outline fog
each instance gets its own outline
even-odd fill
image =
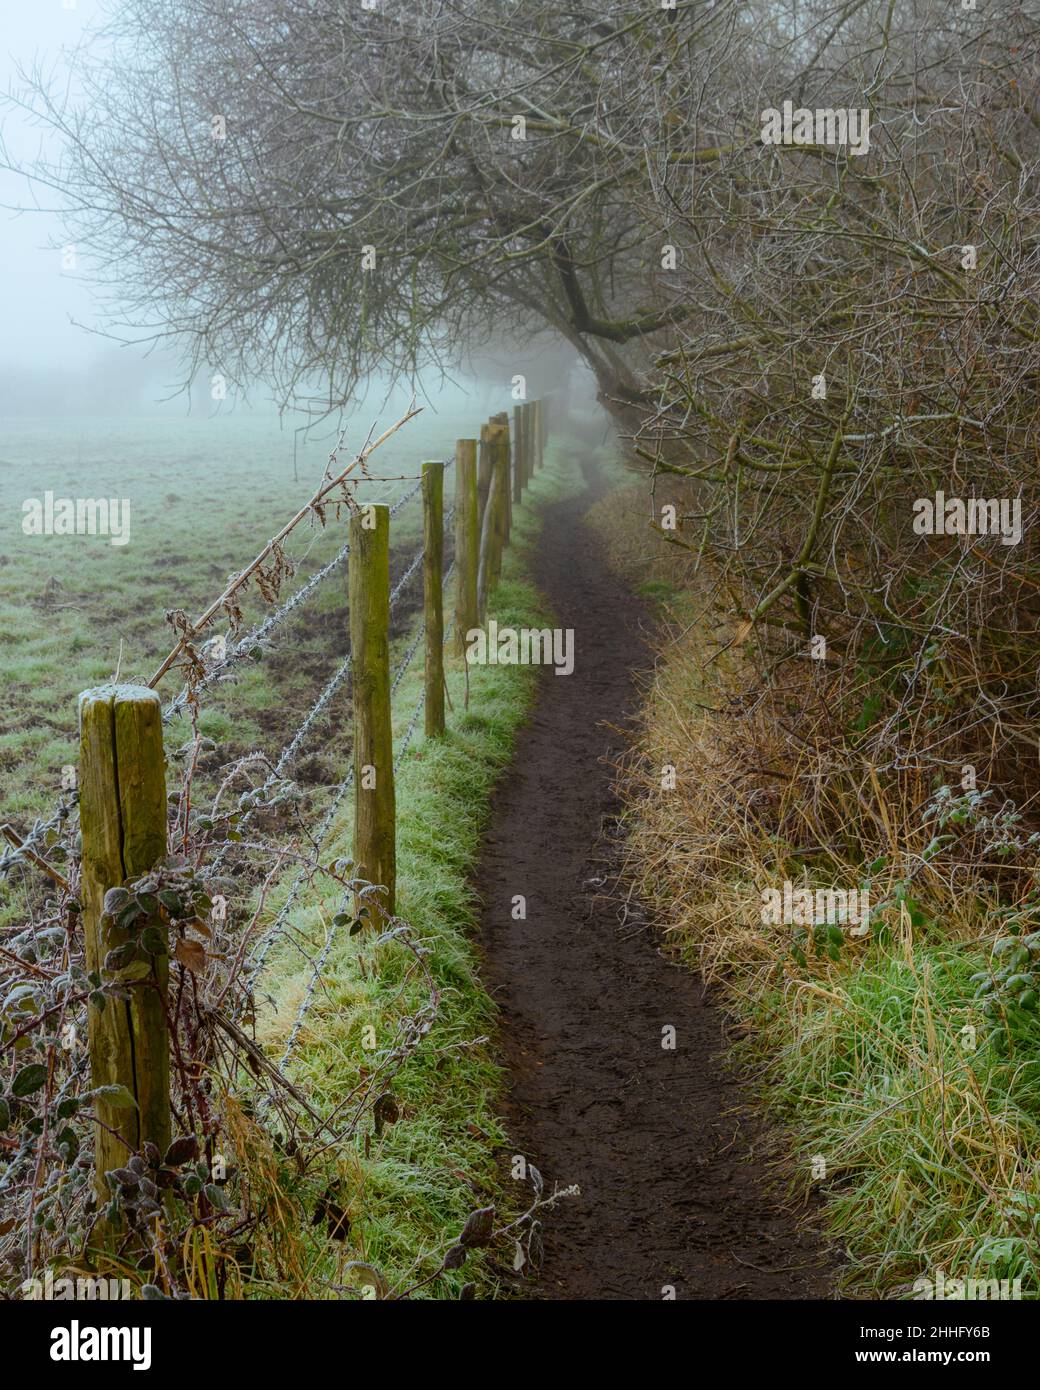
[[[203,368],[186,390],[183,362],[172,348],[147,343],[138,329],[125,329],[126,344],[110,336],[114,305],[91,288],[91,261],[80,249],[69,246],[58,209],[47,205],[47,190],[0,168],[0,418],[189,414],[205,418],[234,410],[250,414],[278,414],[279,405],[262,382],[215,400],[210,369]],[[380,413],[384,406],[406,407],[413,393],[426,408],[458,408],[461,393],[483,406],[499,408],[516,373],[526,374],[530,390],[544,390],[563,381],[577,360],[570,348],[543,338],[535,345],[506,341],[447,373],[427,370],[420,381],[400,383],[392,390],[386,380],[373,379],[359,393],[357,408]],[[64,54],[82,42],[88,29],[102,21],[109,5],[103,0],[4,0],[0,43],[0,92],[16,98],[24,86],[23,71],[61,69]],[[15,163],[30,163],[40,151],[55,155],[52,138],[14,106],[0,107],[0,131],[8,157]],[[322,384],[317,382],[289,414],[299,419],[324,413]]]

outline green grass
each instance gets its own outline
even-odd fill
[[[830,978],[825,989],[793,1011],[788,998],[776,991],[746,1002],[755,1037],[749,1046],[758,1062],[767,1057],[771,1097],[792,1121],[804,1172],[818,1155],[828,1166],[823,1184],[829,1225],[849,1250],[848,1285],[877,1296],[912,1296],[913,1280],[942,1268],[947,1276],[1022,1280],[1022,1297],[1038,1297],[1036,1221],[1040,1210],[1035,1158],[1040,1149],[1040,1038],[1024,1039],[1012,1057],[1003,1060],[989,1045],[970,976],[987,967],[987,952],[961,943],[917,942],[910,951],[874,946],[865,958]]]
[[[0,694],[0,818],[24,833],[37,816],[46,816],[59,798],[64,767],[78,761],[77,701],[80,691],[113,678],[146,681],[174,643],[163,613],[178,608],[194,616],[220,593],[229,574],[241,569],[314,491],[333,441],[315,438],[299,448],[297,481],[291,463],[292,436],[270,418],[232,415],[226,418],[6,422],[0,444]],[[276,757],[347,650],[346,572],[333,577],[276,632],[274,646],[261,662],[242,664],[235,682],[209,689],[199,727],[217,745],[207,757],[207,773],[259,749]],[[22,501],[50,489],[59,496],[130,497],[130,542],[115,547],[103,536],[25,536],[21,531]],[[418,458],[452,455],[454,434],[471,433],[474,419],[450,414],[421,416],[393,436],[372,459],[373,482],[362,484],[359,494],[370,500],[393,500],[412,484],[408,481],[378,482],[379,475],[418,474]],[[347,518],[328,511],[325,530],[304,522],[286,547],[298,568],[283,597],[340,550],[346,538]],[[417,497],[394,518],[390,528],[395,567],[401,567],[421,542],[421,505]],[[321,754],[342,762],[349,748],[349,718],[339,717],[321,729]],[[302,811],[310,814],[321,801],[327,782],[320,757],[301,775]],[[18,919],[24,907],[20,882],[0,881],[0,928]],[[191,739],[190,721],[182,716],[164,731],[168,758]],[[268,610],[253,590],[242,605],[246,630]],[[158,686],[164,700],[177,692],[177,675],[171,672]],[[197,787],[204,795],[214,789],[205,774]],[[348,449],[361,443],[356,429],[347,438]],[[222,617],[210,629],[212,635],[228,628]],[[303,764],[313,757],[313,745],[303,750]]]
[[[3,422],[0,448],[0,817],[22,825],[52,806],[60,790],[62,765],[76,762],[76,700],[81,690],[110,679],[147,680],[174,642],[164,613],[178,608],[194,616],[221,592],[229,574],[242,568],[312,494],[335,439],[315,437],[298,449],[298,480],[293,480],[292,429],[280,430],[276,418],[233,414],[226,417]],[[264,662],[208,704],[210,728],[222,709],[228,722],[218,725],[229,758],[268,744],[275,730],[257,714],[289,705],[289,715],[329,672],[336,653],[345,650],[345,585],[333,582],[300,620],[290,620],[292,660]],[[23,535],[23,502],[49,490],[57,497],[113,497],[130,499],[129,542],[116,547],[104,536]],[[464,416],[424,414],[401,429],[371,459],[374,475],[417,474],[421,457],[451,457],[456,435],[472,433],[476,408]],[[330,512],[325,530],[304,522],[286,547],[299,568],[290,589],[336,553],[345,541],[346,519]],[[422,532],[418,500],[394,519],[392,545],[413,550]],[[411,484],[395,481],[361,486],[369,500],[391,500]],[[338,644],[316,621],[323,613],[331,623],[342,617]],[[255,594],[242,606],[248,625],[264,607]],[[368,418],[348,434],[347,449],[359,447]],[[172,675],[159,688],[164,697],[174,693]],[[182,727],[171,732],[179,742],[187,735]]]
[[[372,1134],[341,1160],[341,1192],[352,1223],[346,1252],[311,1236],[318,1275],[333,1279],[337,1259],[363,1260],[376,1266],[391,1285],[430,1274],[471,1210],[493,1203],[508,1209],[525,1193],[508,1190],[494,1154],[506,1141],[495,1112],[500,1082],[492,1041],[496,1012],[479,978],[479,951],[474,938],[477,908],[470,882],[495,780],[511,757],[515,734],[529,707],[535,678],[531,667],[470,667],[468,712],[463,709],[465,683],[463,662],[452,656],[447,666],[451,704],[444,738],[426,741],[420,728],[397,775],[398,909],[429,951],[428,963],[441,997],[438,1019],[430,1035],[392,1083],[402,1117],[377,1138]],[[363,934],[338,938],[291,1062],[290,1073],[322,1107],[330,1108],[356,1083],[359,1067],[372,1064],[364,1030],[371,1025],[377,1051],[393,1039],[398,1020],[426,998],[406,950],[395,944],[372,949]],[[552,620],[525,575],[525,556],[539,535],[538,506],[578,485],[576,475],[555,451],[514,514],[513,538],[489,612],[503,625],[541,626]],[[269,998],[257,1031],[276,1057],[306,989],[311,970],[302,952],[288,941],[271,956],[262,982]],[[294,937],[308,955],[320,948],[338,900],[315,892],[290,913]],[[485,1258],[472,1254],[464,1268],[422,1292],[432,1297],[453,1297],[465,1282],[476,1278],[487,1295],[496,1289],[496,1276]],[[421,653],[404,678],[395,696],[395,736],[400,740],[422,688]],[[352,814],[346,810],[333,826],[325,855],[350,854]]]
[[[478,909],[470,883],[495,780],[508,763],[535,684],[531,668],[470,667],[468,709],[465,666],[449,646],[447,734],[427,742],[420,723],[398,775],[398,910],[424,948],[440,1001],[432,1031],[390,1083],[400,1115],[376,1137],[370,1118],[334,1159],[337,1194],[350,1212],[350,1239],[341,1243],[310,1222],[319,1192],[284,1156],[268,1161],[254,1194],[276,1181],[286,1256],[278,1273],[271,1262],[246,1287],[252,1297],[334,1296],[329,1285],[349,1283],[342,1266],[351,1259],[372,1262],[393,1287],[429,1274],[472,1210],[493,1203],[505,1210],[529,1195],[513,1188],[495,1153],[506,1142],[496,1112],[500,1081],[494,1044],[495,1010],[479,978]],[[101,434],[88,457],[40,468],[46,430],[28,431],[22,446],[2,448],[7,521],[0,543],[0,621],[5,657],[5,700],[0,735],[4,817],[21,824],[54,802],[63,763],[75,761],[75,698],[80,690],[120,672],[124,679],[144,677],[169,644],[162,609],[198,610],[286,518],[312,486],[316,449],[293,486],[283,460],[242,440],[225,450],[219,477],[206,450],[187,458],[181,436],[142,465],[123,436],[121,466],[104,466],[120,449]],[[405,948],[341,934],[335,943],[287,1070],[321,1112],[338,1105],[427,995]],[[200,729],[215,742],[196,788],[203,797],[223,763],[256,747],[275,755],[347,648],[346,577],[327,584],[301,614],[283,627],[271,652],[205,701]],[[316,886],[302,894],[290,915],[290,930],[270,954],[260,983],[258,1035],[277,1061],[295,1019],[329,920],[341,904]],[[580,485],[563,449],[553,450],[514,517],[513,538],[490,612],[502,624],[541,627],[552,620],[526,576],[526,559],[539,534],[538,505]],[[131,545],[112,548],[104,537],[21,537],[19,498],[49,488],[59,495],[114,495],[162,499],[133,507]],[[320,764],[303,785],[305,821],[314,824],[349,758],[349,700],[341,698],[299,762]],[[342,545],[344,524],[331,519],[327,531],[304,537],[296,548],[300,580]],[[486,1257],[471,1255],[465,1268],[421,1291],[420,1297],[451,1297],[471,1278],[493,1293],[497,1279]],[[395,736],[401,740],[422,687],[422,648],[395,694]],[[416,458],[439,452],[428,430],[385,457],[382,472],[416,471]],[[417,501],[392,522],[392,550],[408,556],[419,541],[421,514]],[[322,848],[325,859],[351,854],[351,813],[345,807]],[[191,734],[183,719],[166,730],[172,787],[180,765],[171,757]],[[288,893],[289,874],[267,901],[272,914]],[[405,633],[392,644],[395,667],[409,639]],[[9,916],[21,910],[18,885],[6,904]],[[451,421],[452,433],[471,433],[469,421]],[[163,474],[177,462],[176,494]],[[405,482],[375,494],[391,498]],[[145,431],[140,452],[157,438]]]
[[[1021,1297],[1035,1299],[1040,1291],[1040,1025],[1023,1009],[1005,1057],[991,1040],[992,1023],[973,977],[989,970],[993,940],[1009,932],[1008,919],[978,873],[923,878],[914,899],[898,894],[882,873],[872,879],[874,936],[844,943],[837,958],[793,955],[791,928],[762,930],[760,888],[787,876],[821,886],[862,884],[869,815],[862,768],[850,779],[837,758],[833,780],[778,810],[771,800],[773,774],[806,788],[809,778],[770,722],[739,718],[762,673],[735,655],[719,660],[712,628],[706,624],[702,582],[668,548],[646,546],[637,488],[607,498],[599,526],[616,564],[631,584],[665,601],[665,631],[628,790],[632,867],[640,890],[679,958],[710,980],[738,1022],[739,1054],[776,1119],[790,1161],[781,1170],[800,1197],[819,1196],[821,1222],[848,1254],[837,1287],[852,1297],[914,1298],[918,1279],[1021,1280]],[[733,780],[745,764],[772,770],[765,795],[753,796],[754,781]],[[915,826],[894,794],[885,816],[885,826]],[[680,769],[677,789],[660,796],[659,769],[666,762]],[[793,846],[827,847],[824,859]],[[668,593],[669,574],[679,580],[674,597]]]

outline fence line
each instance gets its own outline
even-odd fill
[[[166,792],[161,729],[256,650],[346,562],[351,570],[351,593],[375,600],[365,632],[364,662],[371,663],[368,640],[374,630],[385,678],[353,682],[354,754],[309,843],[319,853],[349,790],[355,793],[353,864],[368,870],[374,835],[389,855],[388,912],[393,913],[393,871],[396,835],[393,783],[438,678],[443,686],[443,652],[460,621],[482,620],[500,572],[512,515],[529,477],[545,416],[524,410],[524,451],[516,440],[511,471],[508,415],[498,415],[481,429],[481,469],[478,477],[476,440],[459,441],[455,507],[442,509],[442,473],[455,459],[425,464],[426,488],[421,478],[390,507],[378,503],[371,514],[383,537],[373,546],[363,534],[365,504],[353,512],[352,540],[211,666],[192,674],[183,689],[163,708],[153,688],[104,686],[81,696],[82,862],[87,883],[84,923],[94,968],[129,939],[130,925],[106,906],[112,889],[121,889],[127,872],[144,876],[165,859]],[[164,1012],[137,1001],[161,1001],[155,990],[131,989],[128,1009],[93,1010],[89,1051],[93,1086],[124,1084],[139,1101],[132,1122],[99,1099],[97,1113],[113,1143],[97,1142],[96,1179],[103,1194],[105,1173],[126,1155],[120,1128],[134,1127],[131,1149],[148,1139],[158,1144],[169,1131],[169,1043]],[[351,646],[270,768],[263,783],[240,796],[236,825],[246,824],[271,789],[291,767],[314,726],[363,658]],[[296,874],[283,904],[240,964],[249,1000],[274,944],[284,936],[299,892],[321,866],[306,864]],[[56,825],[68,832],[74,818],[71,804],[63,800],[49,821],[37,821],[23,840],[8,830],[12,846],[0,852],[0,874],[33,862],[64,883],[40,852]],[[389,589],[389,520],[422,491],[424,502],[424,543]],[[424,612],[391,679],[386,663],[390,618],[420,567],[424,566]],[[441,639],[426,642],[426,677],[397,748],[393,749],[392,701],[429,631]],[[282,1056],[283,1065],[292,1053],[345,915],[337,912],[318,955]],[[184,653],[191,662],[193,645],[221,607],[220,599],[193,625],[181,624],[181,638],[150,684],[154,685]],[[358,772],[362,729],[370,742],[373,727],[390,733],[385,767]],[[459,508],[455,556],[445,569],[442,562],[443,539]],[[442,591],[457,572],[456,611],[445,624]],[[236,593],[250,573],[263,574],[257,560],[224,593]],[[427,738],[442,734],[443,716],[427,721]],[[223,845],[207,869],[222,865],[231,846]],[[370,770],[382,794],[366,800]],[[112,1058],[132,1059],[114,1079]],[[326,506],[337,503],[325,481],[320,494]],[[359,855],[364,805],[369,838]],[[306,513],[306,507],[278,535],[283,538]],[[278,558],[278,539],[260,553]],[[360,891],[366,894],[378,885],[379,872]],[[368,573],[367,555],[382,573]],[[116,731],[106,739],[104,720]]]
[[[333,915],[322,950],[312,965],[312,972],[283,1053],[278,1064],[280,1070],[284,1070],[299,1036],[304,1020],[316,993],[322,970],[328,958],[334,941],[343,928],[335,924],[339,913]],[[425,686],[420,692],[394,760],[395,774],[403,761],[426,701]],[[391,688],[391,693],[396,690],[412,661],[425,632],[425,624],[421,624],[418,632],[399,666]],[[443,639],[443,647],[447,646],[453,624],[449,623]],[[454,567],[454,563],[444,573],[445,582],[449,581]]]

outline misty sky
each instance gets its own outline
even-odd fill
[[[195,382],[193,406],[181,394],[162,404],[181,385],[179,358],[170,350],[148,354],[147,348],[127,347],[87,330],[103,324],[102,306],[81,272],[87,260],[79,250],[80,271],[63,269],[62,248],[65,238],[60,217],[49,211],[14,212],[18,207],[53,206],[56,197],[45,188],[34,188],[25,178],[0,170],[0,416],[72,414],[88,411],[109,414],[191,409],[213,410],[203,373]],[[38,63],[46,71],[59,67],[62,53],[76,48],[89,30],[114,10],[113,0],[0,0],[0,94],[18,94],[24,85],[17,72]],[[45,129],[16,109],[0,104],[4,140],[12,160],[30,162],[42,146],[54,157],[59,147]],[[507,381],[512,370],[507,351],[503,362],[486,361],[484,374]],[[259,384],[250,394],[248,409],[270,410],[270,392]],[[374,379],[372,389],[380,395],[386,387]],[[430,388],[440,389],[433,373]]]
[[[194,405],[176,391],[181,384],[180,361],[170,349],[152,353],[88,331],[103,325],[102,305],[81,272],[89,260],[78,251],[80,272],[63,268],[62,246],[66,240],[60,217],[47,210],[18,213],[13,208],[55,205],[54,194],[0,169],[0,416],[78,414],[85,411],[112,415],[198,408],[205,414],[214,410],[202,377],[195,383]],[[18,73],[38,62],[45,71],[61,66],[62,52],[77,48],[88,30],[113,11],[112,0],[0,0],[0,94],[18,94],[25,86]],[[0,105],[0,121],[11,162],[30,161],[42,147],[53,156],[59,148],[43,127],[16,109]],[[261,387],[251,394],[249,409],[271,409],[269,393]],[[230,398],[224,409],[238,408]]]
[[[33,197],[24,180],[0,171],[0,318],[0,373],[8,366],[83,369],[102,348],[100,340],[70,323],[70,317],[88,325],[97,322],[91,295],[75,275],[62,270],[61,251],[48,248],[48,242],[60,236],[60,223],[52,214],[32,212],[19,217],[8,210],[11,206],[32,204]],[[30,66],[35,56],[51,64],[63,48],[75,47],[87,25],[101,16],[100,0],[0,0],[0,92],[18,87],[17,63]],[[0,114],[9,151],[18,157],[29,156],[38,149],[43,132],[6,109]]]

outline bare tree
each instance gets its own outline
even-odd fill
[[[262,369],[288,390],[322,374],[334,403],[371,369],[410,370],[509,328],[559,333],[580,351],[608,387],[624,395],[638,385],[629,348],[670,324],[678,308],[667,287],[648,278],[644,249],[648,149],[668,163],[690,89],[711,70],[704,38],[730,30],[737,7],[682,4],[674,13],[639,4],[515,5],[506,0],[362,5],[288,0],[258,6],[245,0],[125,0],[99,42],[78,61],[76,101],[35,72],[24,100],[62,136],[61,158],[32,172],[61,194],[76,243],[94,254],[100,278],[128,308],[134,324],[187,346],[192,367],[204,361],[238,380]]]

